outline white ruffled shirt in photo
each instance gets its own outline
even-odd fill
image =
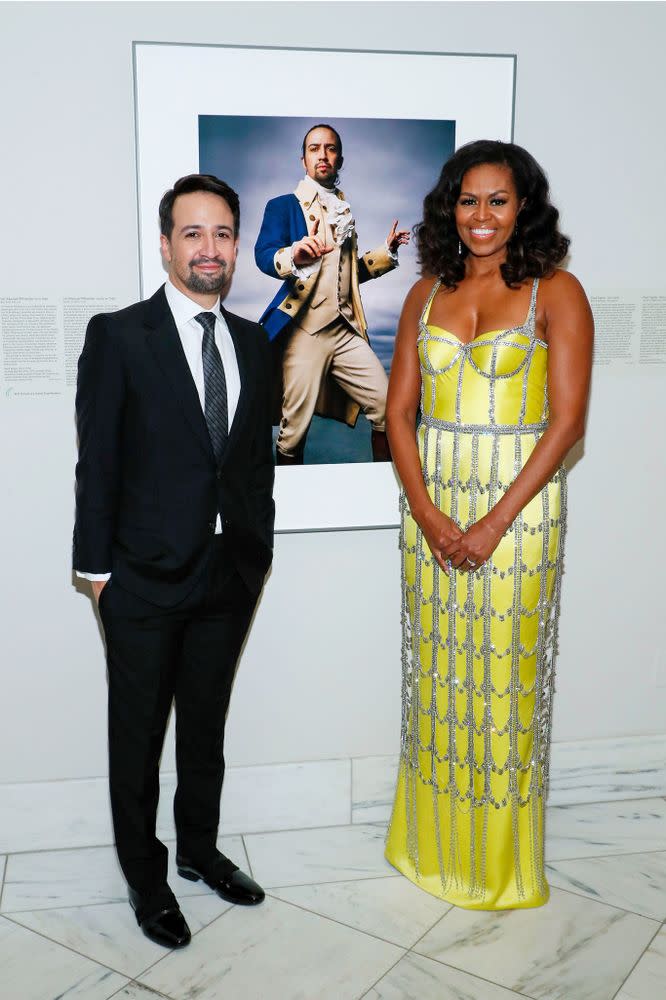
[[[333,230],[333,236],[337,246],[342,246],[355,232],[355,222],[349,202],[342,197],[337,187],[331,188],[325,187],[306,175],[304,180],[318,197],[320,203],[326,209],[327,219]],[[292,273],[301,280],[305,280],[312,275],[318,266],[318,261],[299,267],[293,262],[293,245],[292,247]],[[397,266],[398,262],[397,253],[392,252],[386,243],[387,251]]]
[[[332,227],[336,245],[340,246],[354,233],[355,221],[351,213],[351,206],[344,198],[339,196],[337,188],[328,189],[314,181],[310,181],[316,190],[320,202],[326,209],[328,222]]]

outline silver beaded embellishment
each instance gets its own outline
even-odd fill
[[[487,889],[487,837],[491,810],[508,810],[516,888],[519,898],[545,891],[543,844],[543,811],[548,782],[553,689],[566,511],[566,477],[562,467],[512,524],[492,558],[472,573],[445,575],[431,555],[402,492],[400,537],[402,584],[402,689],[401,756],[407,836],[406,850],[418,879],[420,875],[418,786],[431,789],[436,850],[442,893],[462,886],[459,833],[464,823],[470,853],[466,891],[471,901],[482,901]],[[535,352],[548,346],[533,334],[538,281],[534,281],[526,323],[465,345],[444,330],[434,332],[424,322],[439,284],[434,287],[421,317],[418,343],[421,366],[421,419],[417,434],[425,482],[434,503],[466,529],[494,505],[519,473],[548,425],[547,386],[531,376]],[[488,423],[474,424],[463,421],[466,371],[488,381]],[[497,422],[500,383],[521,378],[521,395],[516,424]],[[455,420],[445,421],[434,416],[436,381],[445,374],[454,397]],[[540,421],[527,423],[528,395],[534,391],[543,391]],[[437,367],[429,348],[431,342],[453,346],[443,367]],[[536,620],[536,642],[526,644],[521,637],[521,625]],[[494,622],[511,630],[510,642],[497,648]],[[529,844],[521,844],[520,812],[529,810]],[[511,475],[507,475],[507,449],[512,448]],[[425,590],[423,570],[427,568],[432,588]],[[462,456],[470,472],[460,475]],[[499,476],[501,454],[505,475]]]

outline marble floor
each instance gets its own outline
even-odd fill
[[[4,1000],[292,1000],[574,1000],[661,1000],[666,994],[666,798],[551,807],[548,818],[548,855],[552,899],[544,909],[493,913],[463,911],[428,896],[397,875],[383,858],[384,824],[372,823],[222,837],[219,846],[267,888],[266,903],[256,908],[230,907],[200,885],[181,880],[174,871],[169,879],[194,934],[189,948],[170,953],[143,938],[130,911],[112,847],[92,847],[0,855],[0,997]]]

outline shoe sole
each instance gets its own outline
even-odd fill
[[[265,895],[257,899],[238,899],[224,894],[209,884],[203,876],[191,869],[185,868],[177,867],[177,874],[189,881],[195,882],[202,881],[220,898],[235,905],[240,905],[251,906],[258,905],[264,901]]]
[[[201,875],[189,868],[185,868],[177,867],[177,871],[178,875],[190,881],[195,882],[203,880]]]

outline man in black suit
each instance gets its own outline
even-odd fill
[[[191,880],[202,879],[225,899],[251,905],[264,899],[263,890],[216,848],[224,764],[223,745],[225,719],[236,664],[272,555],[274,510],[270,404],[270,358],[264,329],[221,307],[231,283],[238,248],[239,204],[236,192],[211,174],[182,177],[160,202],[161,248],[169,279],[151,299],[90,320],[79,365],[76,407],[79,438],[73,566],[79,575],[91,580],[106,638],[109,685],[109,776],[116,847],[137,921],[149,938],[172,948],[188,944],[191,934],[167,881],[167,848],[155,837],[160,758],[170,707],[175,700],[178,785],[174,801],[178,873]]]

